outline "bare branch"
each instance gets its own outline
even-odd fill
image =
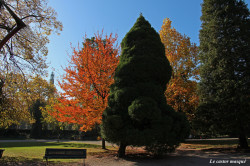
[[[1,25],[0,23],[0,28],[3,29],[8,30],[6,31],[10,31],[14,28],[7,27],[9,26]]]
[[[44,18],[44,17],[36,15],[30,15],[26,16],[20,19],[23,20],[27,18],[32,17],[39,18],[37,17],[43,18]]]
[[[14,63],[14,67],[15,65],[21,72],[25,79],[25,75],[21,68],[17,63],[15,60],[14,56],[16,55],[12,52],[12,51],[10,47],[7,45],[7,47],[9,50],[11,56],[10,56],[9,60]]]

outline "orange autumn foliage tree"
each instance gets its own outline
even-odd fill
[[[167,89],[165,93],[167,99],[167,103],[173,107],[177,112],[184,112],[189,120],[193,120],[195,110],[198,104],[198,96],[196,91],[197,87],[197,82],[199,73],[198,72],[198,48],[195,43],[190,43],[190,38],[177,32],[175,28],[171,27],[171,22],[167,17],[163,22],[160,32],[160,36],[163,43],[165,47],[165,53],[171,65],[173,70],[171,79],[167,86]]]
[[[107,100],[109,93],[109,89],[110,85],[114,82],[113,78],[114,72],[118,63],[119,59],[119,48],[116,43],[117,39],[117,34],[114,38],[111,34],[103,38],[103,32],[100,34],[95,34],[95,38],[87,39],[85,35],[83,44],[83,48],[77,50],[73,47],[73,54],[71,58],[70,65],[64,69],[66,73],[63,78],[59,83],[60,87],[64,91],[61,95],[61,98],[59,98],[57,104],[54,105],[55,111],[51,111],[50,114],[55,117],[58,121],[76,124],[81,125],[80,130],[86,131],[92,129],[96,124],[100,124],[101,122],[103,110],[107,107]]]

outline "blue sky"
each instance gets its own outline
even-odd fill
[[[82,42],[84,36],[91,37],[98,31],[104,29],[104,33],[114,33],[118,34],[118,42],[120,43],[123,38],[133,25],[141,13],[151,24],[158,32],[162,25],[164,18],[170,18],[172,25],[177,31],[190,37],[192,42],[199,44],[199,32],[201,23],[200,19],[201,13],[201,6],[202,0],[50,0],[48,5],[55,9],[58,15],[58,19],[63,23],[63,30],[59,36],[55,35],[50,35],[50,42],[48,45],[49,52],[47,58],[50,67],[49,72],[54,71],[56,80],[64,73],[63,69],[68,65],[69,55],[72,55],[72,50],[71,46],[76,47]],[[245,1],[248,5],[250,0]]]

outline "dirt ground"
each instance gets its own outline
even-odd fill
[[[237,165],[250,166],[250,153],[240,153],[228,151],[221,152],[210,150],[186,150],[178,149],[176,152],[167,156],[162,159],[155,159],[151,157],[145,156],[129,156],[124,159],[120,159],[114,156],[108,156],[100,158],[96,156],[90,157],[86,160],[86,165],[89,166],[209,166],[216,165],[220,166],[229,165]]]

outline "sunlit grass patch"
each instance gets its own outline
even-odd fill
[[[87,149],[87,156],[92,154],[95,153],[103,153],[106,151],[103,149],[101,149],[101,146],[92,144],[77,143],[59,142],[60,143],[54,142],[4,142],[0,143],[0,148],[5,149],[2,159],[0,161],[0,165],[3,165],[10,162],[18,164],[18,162],[28,162],[35,163],[40,162],[44,162],[46,161],[42,159],[45,154],[45,149],[48,148],[82,148]],[[50,162],[82,162],[82,159],[52,159],[54,160],[50,160]]]

